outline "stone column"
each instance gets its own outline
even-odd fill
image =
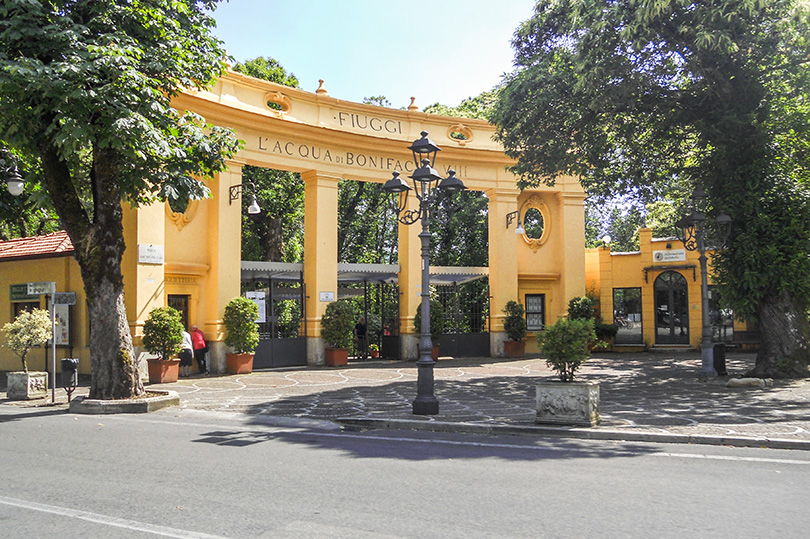
[[[204,202],[209,204],[207,227],[207,235],[209,272],[205,284],[206,289],[205,304],[201,306],[204,322],[203,331],[209,344],[209,369],[215,373],[225,373],[226,367],[224,338],[226,333],[223,321],[224,309],[228,302],[241,294],[241,198],[230,201],[230,187],[242,183],[242,164],[229,160],[227,169],[215,176],[209,186],[212,192],[212,198]]]
[[[490,352],[492,357],[504,357],[504,342],[507,338],[503,325],[505,318],[503,310],[508,301],[513,300],[523,303],[522,299],[518,297],[518,258],[517,254],[519,235],[514,232],[519,222],[515,218],[507,229],[506,224],[507,214],[518,209],[518,199],[519,191],[515,189],[492,189],[486,191],[488,199],[489,283],[490,295]]]
[[[575,297],[582,296],[586,293],[585,272],[585,251],[583,245],[585,234],[584,203],[586,194],[567,189],[558,193],[559,214],[562,231],[562,258],[560,267],[564,269],[561,273],[563,299],[562,306],[567,307],[569,301]]]
[[[307,344],[307,363],[312,366],[325,364],[324,349],[325,344],[321,337],[321,318],[329,302],[337,299],[337,271],[338,183],[341,177],[324,174],[318,171],[311,170],[301,174],[305,187],[304,281],[306,289],[306,301],[305,305]]]
[[[414,318],[421,301],[421,241],[419,237],[421,227],[418,222],[411,225],[405,225],[399,222],[398,231],[399,286],[400,354],[402,359],[415,360],[419,357],[419,333],[414,330]],[[408,197],[408,202],[406,210],[417,210],[420,202],[412,191]]]

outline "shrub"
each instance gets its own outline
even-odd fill
[[[570,300],[568,307],[568,312],[569,320],[593,320],[593,301],[587,297],[575,297]]]
[[[439,345],[441,337],[444,332],[444,310],[441,303],[438,300],[430,299],[430,327],[431,339],[434,346]],[[417,335],[421,335],[421,301],[414,316],[414,328]]]
[[[353,332],[355,321],[354,310],[349,302],[345,300],[339,300],[328,304],[321,321],[321,336],[331,348],[347,348],[352,344]]]
[[[44,343],[52,337],[52,324],[50,314],[47,310],[35,309],[31,311],[23,311],[11,322],[4,325],[2,329],[6,339],[7,345],[14,353],[20,357],[23,371],[28,372],[26,356],[31,349]]]
[[[224,341],[226,345],[232,347],[237,354],[252,353],[258,345],[259,339],[259,333],[256,321],[259,314],[258,307],[255,302],[247,298],[240,296],[229,301],[225,308],[223,320],[227,330],[227,334]]]
[[[595,324],[594,329],[596,336],[599,340],[606,341],[610,339],[615,337],[618,331],[618,326],[614,324],[600,322]]]
[[[503,311],[506,315],[504,322],[504,328],[509,339],[513,341],[521,341],[525,338],[527,331],[527,324],[525,318],[525,309],[521,304],[515,301],[508,301]]]
[[[589,356],[588,345],[596,339],[592,320],[568,320],[561,318],[552,325],[546,327],[545,331],[538,337],[542,351],[547,357],[546,364],[555,371],[563,382],[569,382],[573,381],[575,374],[582,364]]]
[[[162,360],[168,360],[180,351],[182,343],[182,333],[184,329],[182,324],[181,313],[172,307],[160,307],[152,310],[144,324],[143,344],[147,351],[156,355]]]

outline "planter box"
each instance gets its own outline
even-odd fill
[[[325,350],[325,361],[328,366],[343,366],[348,364],[348,349],[344,348],[336,348],[327,347]]]
[[[7,398],[11,400],[28,400],[46,398],[48,386],[48,375],[46,372],[32,371],[27,372],[19,371],[7,373]]]
[[[252,373],[254,355],[253,353],[245,354],[226,353],[226,366],[228,374],[247,374]]]
[[[519,358],[524,356],[525,352],[525,344],[523,341],[519,341],[506,340],[504,343],[504,353],[505,357],[512,358]]]
[[[162,383],[173,383],[178,381],[179,375],[179,359],[161,360],[154,358],[147,359],[148,365],[149,383],[157,384]]]
[[[600,396],[599,383],[595,382],[574,382],[566,383],[559,381],[550,381],[548,382],[538,382],[536,392],[536,423],[582,426],[594,426],[600,422],[599,407],[599,400]]]

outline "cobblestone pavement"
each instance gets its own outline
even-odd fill
[[[435,393],[441,405],[437,416],[413,416],[410,408],[416,392],[416,366],[413,362],[391,361],[352,363],[343,368],[305,368],[265,371],[244,375],[197,376],[153,387],[178,391],[182,408],[257,415],[329,420],[348,418],[367,420],[401,420],[455,424],[534,427],[536,381],[554,378],[543,359],[533,358],[514,360],[481,358],[438,361],[435,370]],[[772,388],[727,388],[725,378],[699,381],[700,358],[697,352],[669,353],[660,352],[639,354],[604,354],[586,361],[578,379],[601,382],[601,423],[589,432],[610,431],[716,437],[739,437],[792,440],[810,445],[810,380],[775,380]],[[754,354],[732,353],[727,354],[728,377],[739,377],[754,364]],[[67,401],[63,391],[59,390],[56,403]],[[74,395],[86,395],[87,387],[80,387]],[[6,400],[0,400],[0,404],[23,405]]]

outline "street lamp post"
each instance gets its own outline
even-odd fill
[[[465,189],[463,182],[455,176],[455,171],[450,170],[447,178],[442,178],[434,168],[436,153],[441,150],[428,137],[428,132],[422,131],[420,139],[416,140],[409,147],[413,155],[415,171],[410,177],[413,181],[413,189],[400,176],[400,172],[395,170],[391,179],[386,182],[383,189],[393,196],[398,221],[405,225],[412,225],[418,221],[422,223],[420,232],[422,265],[421,284],[421,331],[419,348],[420,356],[417,362],[417,396],[413,403],[413,415],[436,415],[439,411],[439,403],[434,394],[434,368],[435,362],[432,357],[432,349],[430,319],[430,284],[429,261],[430,234],[429,229],[430,207],[437,197],[438,189],[452,195]],[[419,202],[418,210],[406,209],[408,194],[413,190]]]
[[[24,182],[18,171],[17,166],[11,153],[4,149],[0,148],[0,171],[2,171],[3,179],[7,184],[7,189],[10,194],[14,196],[18,196],[21,195],[24,189]]]
[[[706,231],[707,217],[701,210],[705,209],[706,194],[702,187],[697,187],[691,197],[693,205],[693,212],[679,220],[676,224],[679,230],[679,238],[683,243],[685,248],[690,251],[698,251],[701,276],[701,320],[702,324],[701,353],[702,364],[700,373],[701,377],[717,377],[717,372],[714,367],[714,359],[708,290],[708,277],[706,249]],[[726,242],[732,219],[722,210],[714,220],[715,225],[718,231],[718,238],[721,245]]]

